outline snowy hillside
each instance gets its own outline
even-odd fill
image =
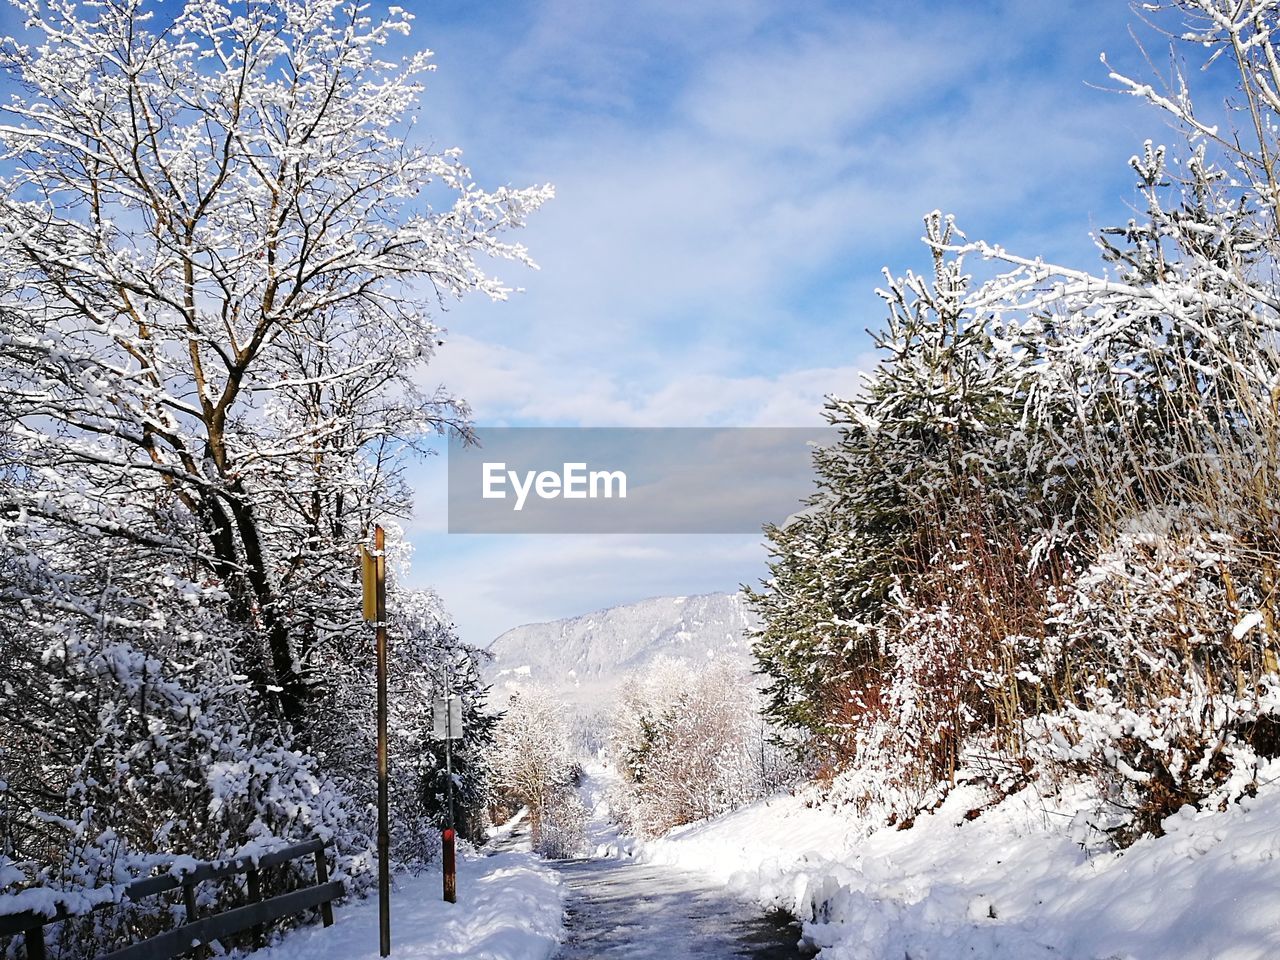
[[[1280,812],[1280,791],[1271,786],[1221,812],[1185,806],[1163,822],[1164,837],[1145,837],[1123,852],[1113,850],[1102,834],[1088,828],[1098,800],[1084,785],[1074,784],[1055,796],[1042,796],[1030,787],[993,806],[988,789],[962,784],[936,810],[920,815],[907,831],[860,820],[850,811],[810,805],[809,797],[782,794],[707,822],[683,827],[641,849],[640,856],[654,863],[707,872],[733,891],[794,912],[804,923],[806,940],[821,948],[820,960],[881,960],[885,958],[1019,960],[1272,960],[1280,955],[1280,930],[1273,905],[1280,896],[1280,836],[1273,827]],[[1280,771],[1274,762],[1262,773],[1272,784]]]
[[[740,594],[717,593],[697,596],[653,598],[571,618],[520,626],[497,637],[488,649],[495,656],[486,673],[499,694],[512,683],[535,682],[547,686],[569,702],[586,705],[610,698],[629,673],[645,668],[661,656],[702,664],[714,659],[727,659],[748,668],[751,662],[747,633],[755,623]]]

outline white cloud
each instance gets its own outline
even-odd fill
[[[1030,72],[1012,83],[1016,42],[993,48],[963,15],[887,26],[826,16],[827,31],[742,37],[742,22],[703,58],[677,64],[670,103],[637,118],[627,111],[571,109],[572,121],[528,133],[502,168],[556,181],[558,198],[535,217],[524,239],[544,269],[533,275],[503,264],[501,273],[529,289],[505,305],[463,304],[448,318],[455,333],[531,355],[592,401],[590,422],[635,422],[636,402],[620,399],[638,385],[648,395],[656,381],[760,375],[769,380],[807,368],[850,365],[865,347],[861,328],[878,325],[883,312],[873,292],[881,265],[924,267],[919,217],[936,206],[956,211],[969,233],[1070,258],[1089,255],[1090,206],[1113,202],[1118,217],[1126,214],[1115,197],[1134,138],[1122,136],[1136,105],[1084,89],[1077,78]],[[526,81],[497,100],[494,124],[531,99],[553,98],[535,68],[574,71],[577,83],[611,89],[637,83],[644,70],[629,62],[646,42],[668,41],[672,30],[650,23],[634,36],[579,4],[559,4],[541,18],[492,83]],[[519,372],[502,365],[488,383],[465,376],[484,395],[522,385]],[[543,417],[581,415],[574,399],[543,397]],[[626,40],[632,54],[598,65],[597,40],[608,48]],[[850,295],[811,307],[810,295],[844,284]],[[580,43],[586,60],[562,65]],[[482,125],[477,139],[499,136]]]
[[[860,388],[862,376],[875,362],[871,354],[858,355],[853,363],[755,375],[695,372],[649,382],[623,379],[604,365],[584,368],[549,357],[456,335],[449,340],[430,369],[431,375],[470,401],[478,425],[539,424],[593,426],[805,426],[822,424],[821,410],[827,394],[850,396]]]
[[[955,16],[940,16],[923,25],[917,22],[826,17],[798,33],[783,32],[743,50],[726,50],[710,62],[682,98],[682,109],[702,134],[772,152],[798,151],[807,155],[829,155],[833,147],[865,132],[868,124],[900,113],[921,99],[934,100],[973,73],[971,68],[987,51],[958,31]]]
[[[504,264],[499,273],[528,291],[505,304],[464,303],[446,318],[452,334],[430,373],[471,401],[479,422],[643,426],[816,424],[825,393],[849,393],[872,362],[862,328],[880,326],[879,266],[925,269],[919,217],[935,207],[956,212],[968,233],[1064,261],[1089,257],[1088,227],[1125,218],[1126,159],[1143,137],[1164,132],[1135,103],[1085,88],[1085,80],[1103,80],[1096,53],[1126,48],[1127,9],[1109,0],[1064,4],[1040,0],[940,7],[926,2],[796,5],[734,0],[656,0],[620,5],[556,0],[521,10],[521,23],[506,31],[474,22],[437,40],[423,11],[424,39],[441,50],[441,71],[431,82],[427,103],[433,131],[465,146],[481,181],[556,182],[558,198],[534,218],[523,239],[544,269],[531,275]],[[516,623],[658,593],[694,592],[745,567],[706,538],[648,543],[620,538],[441,538],[423,544],[414,567],[482,635]],[[418,534],[442,527],[443,477],[438,464],[420,467]]]

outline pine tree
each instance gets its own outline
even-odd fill
[[[851,718],[876,705],[889,664],[882,629],[896,590],[907,589],[948,536],[969,525],[995,528],[1022,518],[1031,482],[1018,451],[1026,438],[1019,411],[1029,383],[1030,355],[966,303],[970,282],[961,258],[945,253],[957,236],[951,221],[934,212],[926,220],[926,238],[936,262],[932,282],[914,274],[890,281],[881,294],[890,308],[887,327],[875,340],[883,356],[857,398],[831,398],[824,413],[839,432],[839,442],[814,454],[816,492],[802,512],[785,526],[767,528],[773,557],[763,589],[748,592],[765,623],[753,646],[761,669],[771,679],[769,717],[781,725],[803,730],[816,738],[827,762],[849,755]]]

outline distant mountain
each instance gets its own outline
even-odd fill
[[[751,668],[749,632],[757,622],[740,594],[719,593],[694,596],[655,598],[592,612],[581,616],[517,627],[496,638],[488,648],[495,658],[485,671],[499,699],[509,687],[533,681],[549,688],[571,703],[589,707],[611,699],[627,676],[662,656],[700,664],[718,658]]]

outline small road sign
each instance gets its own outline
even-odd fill
[[[451,696],[447,698],[440,698],[433,701],[432,719],[433,723],[433,737],[438,740],[458,740],[463,738],[462,707],[460,696]]]
[[[446,775],[448,802],[448,828],[442,832],[443,858],[443,895],[445,902],[456,903],[457,898],[455,847],[456,827],[454,809],[454,785],[451,756],[452,741],[462,739],[463,731],[461,697],[447,693],[450,687],[446,685],[446,697],[434,699],[432,714],[434,738],[445,742]]]

